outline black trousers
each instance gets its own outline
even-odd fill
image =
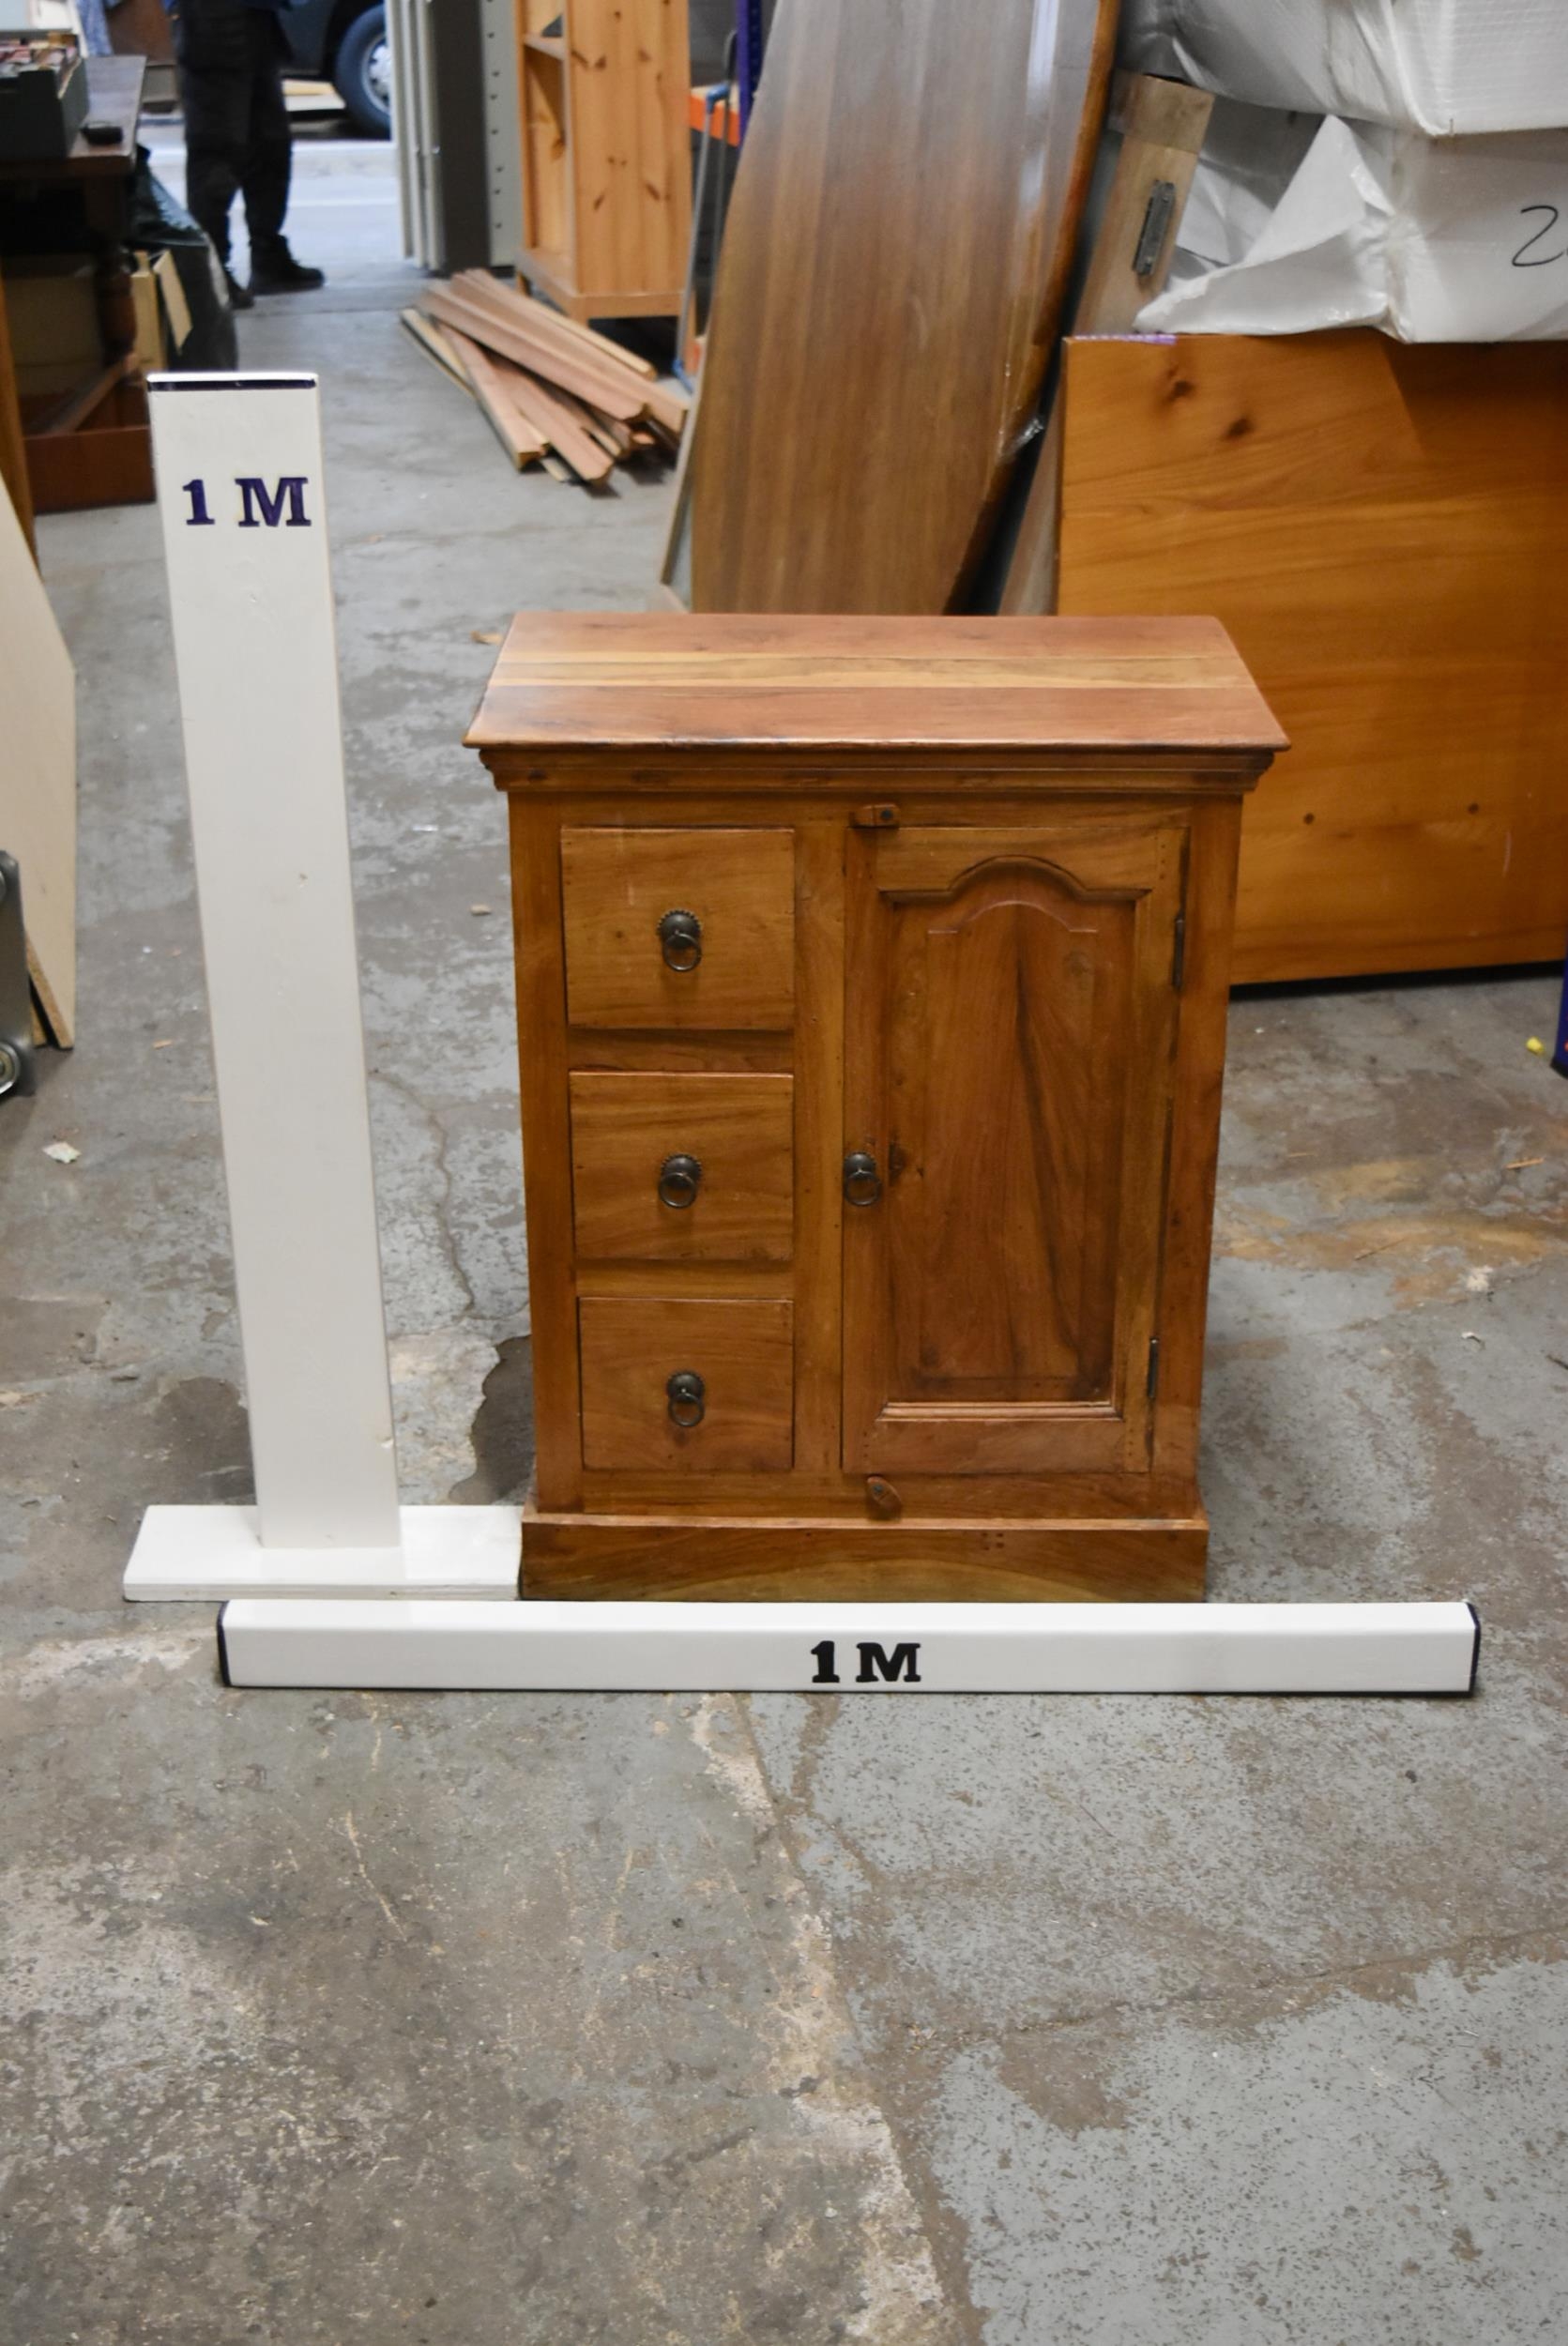
[[[243,194],[253,260],[266,258],[281,244],[289,191],[291,151],[289,124],[282,88],[283,39],[274,12],[236,0],[181,0],[175,29],[186,132],[188,208],[227,267],[230,249],[230,212],[236,191]]]

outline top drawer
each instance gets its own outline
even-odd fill
[[[621,1028],[788,1029],[793,1018],[794,834],[790,830],[626,829],[566,827],[561,835],[568,1013],[573,1026]]]

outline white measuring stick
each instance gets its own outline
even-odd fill
[[[319,1600],[240,1599],[224,1606],[218,1625],[224,1681],[236,1686],[384,1689],[1273,1694],[1464,1694],[1472,1687],[1479,1652],[1479,1619],[1465,1602],[1389,1604],[871,1605],[394,1601],[373,1606]]]
[[[127,1596],[169,1599],[301,1587],[324,1593],[418,1587],[505,1589],[516,1579],[516,1510],[498,1510],[483,1558],[476,1558],[475,1510],[419,1511],[466,1518],[443,1563],[440,1526],[410,1527],[399,1506],[355,934],[317,385],[313,375],[172,375],[150,378],[153,445],[166,556],[256,1492],[255,1509],[149,1509],[125,1579]]]

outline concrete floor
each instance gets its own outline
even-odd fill
[[[1568,1967],[1564,1961],[1564,1405],[1568,1398],[1568,1089],[1523,1043],[1548,1028],[1554,989],[1543,976],[1256,997],[1235,1003],[1206,1413],[1214,1592],[1236,1597],[1474,1595],[1487,1623],[1481,1692],[1472,1702],[387,1697],[231,1694],[217,1683],[208,1610],[121,1608],[118,1579],[144,1504],[246,1496],[246,1442],[160,562],[150,508],[46,522],[42,560],[82,679],[82,1041],[27,1103],[1,1106],[0,1485],[8,1642],[5,1853],[8,2338],[22,2346],[405,2338],[437,2346],[1497,2346],[1568,2336]],[[323,372],[360,922],[405,1496],[483,1500],[513,1489],[525,1465],[526,1346],[501,808],[459,739],[492,655],[473,640],[521,604],[638,607],[654,570],[668,486],[623,478],[611,496],[509,474],[484,425],[400,334],[383,149],[305,165],[295,240],[334,270],[328,293],[241,320],[244,361]]]

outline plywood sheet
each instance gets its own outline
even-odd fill
[[[1568,935],[1568,695],[1562,687],[1568,598],[1560,518],[1568,507],[1568,345],[1408,346],[1362,330],[1299,337],[1074,341],[1068,345],[1058,609],[1073,615],[1212,612],[1224,622],[1293,745],[1245,809],[1234,975],[1260,981],[1555,958]]]
[[[0,708],[6,714],[6,743],[0,761],[0,848],[14,856],[21,867],[30,971],[55,1040],[65,1045],[73,1041],[75,1022],[75,890],[76,805],[74,670],[10,498],[0,492]]]
[[[973,560],[1040,388],[1104,104],[1117,8],[1105,0],[781,0],[726,227],[704,370],[703,411],[693,455],[693,608],[703,611],[939,612],[951,606]]]

